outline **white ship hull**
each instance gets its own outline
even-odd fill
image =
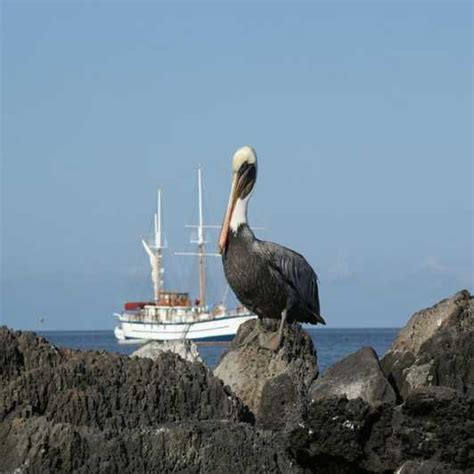
[[[249,312],[246,314],[227,316],[220,316],[210,320],[185,323],[163,323],[139,321],[126,321],[119,317],[120,323],[114,330],[116,338],[123,341],[132,339],[141,340],[170,340],[189,339],[197,341],[220,341],[233,339],[239,327],[244,322],[257,316]]]

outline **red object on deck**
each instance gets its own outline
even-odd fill
[[[131,311],[132,310],[142,309],[145,305],[152,305],[155,303],[151,302],[126,302],[124,305],[124,309],[127,310]]]

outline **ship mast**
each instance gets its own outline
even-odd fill
[[[199,267],[199,298],[201,306],[205,306],[206,290],[205,260],[204,245],[203,219],[202,196],[202,188],[201,169],[199,166],[198,171],[198,192],[199,212],[198,235],[197,243],[198,247]]]
[[[204,228],[214,228],[218,226],[204,224],[203,213],[202,184],[202,174],[200,166],[198,169],[198,206],[199,212],[198,221],[198,225],[187,225],[187,227],[197,228],[197,240],[192,240],[191,243],[197,244],[197,252],[175,252],[175,255],[190,255],[198,257],[199,269],[199,296],[200,306],[206,306],[206,264],[205,257],[211,256],[220,257],[220,254],[214,253],[206,253],[205,251]]]
[[[161,277],[163,272],[162,259],[162,250],[164,247],[162,244],[162,224],[161,193],[161,189],[158,189],[157,211],[154,215],[154,245],[149,244],[144,240],[141,241],[150,259],[150,263],[152,270],[151,274],[154,291],[154,300],[157,305],[159,304],[161,289],[162,291],[162,279]]]

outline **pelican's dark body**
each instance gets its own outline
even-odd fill
[[[230,231],[226,247],[223,253],[223,263],[225,275],[230,286],[242,304],[261,318],[281,319],[283,310],[287,309],[287,322],[296,321],[315,324],[324,322],[320,314],[317,277],[313,269],[301,255],[280,245],[256,239],[253,233],[247,224],[241,224],[236,232]]]

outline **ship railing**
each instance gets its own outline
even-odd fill
[[[127,322],[162,323],[179,323],[194,322],[208,320],[210,321],[222,317],[233,317],[244,316],[252,313],[244,307],[230,310],[222,306],[218,306],[209,311],[208,307],[194,307],[185,312],[180,314],[176,311],[168,308],[165,314],[161,314],[157,311],[151,311],[144,314],[142,311],[127,311],[120,314],[116,313],[120,321]],[[204,314],[208,317],[203,318]],[[156,307],[157,310],[160,308]]]
[[[216,312],[214,317],[224,316],[228,317],[229,316],[244,316],[252,313],[245,307],[240,308],[230,310],[228,309],[224,309],[217,313]]]
[[[198,309],[196,308],[190,308],[188,311],[184,312],[167,308],[164,314],[159,312],[159,307],[157,307],[155,311],[149,311],[145,313],[141,311],[133,312],[135,311],[127,311],[117,315],[120,321],[125,322],[138,322],[154,324],[155,323],[189,323],[196,322],[203,320],[202,315],[206,314],[210,317],[205,319],[213,320],[215,316],[208,312],[206,308],[202,307]]]

